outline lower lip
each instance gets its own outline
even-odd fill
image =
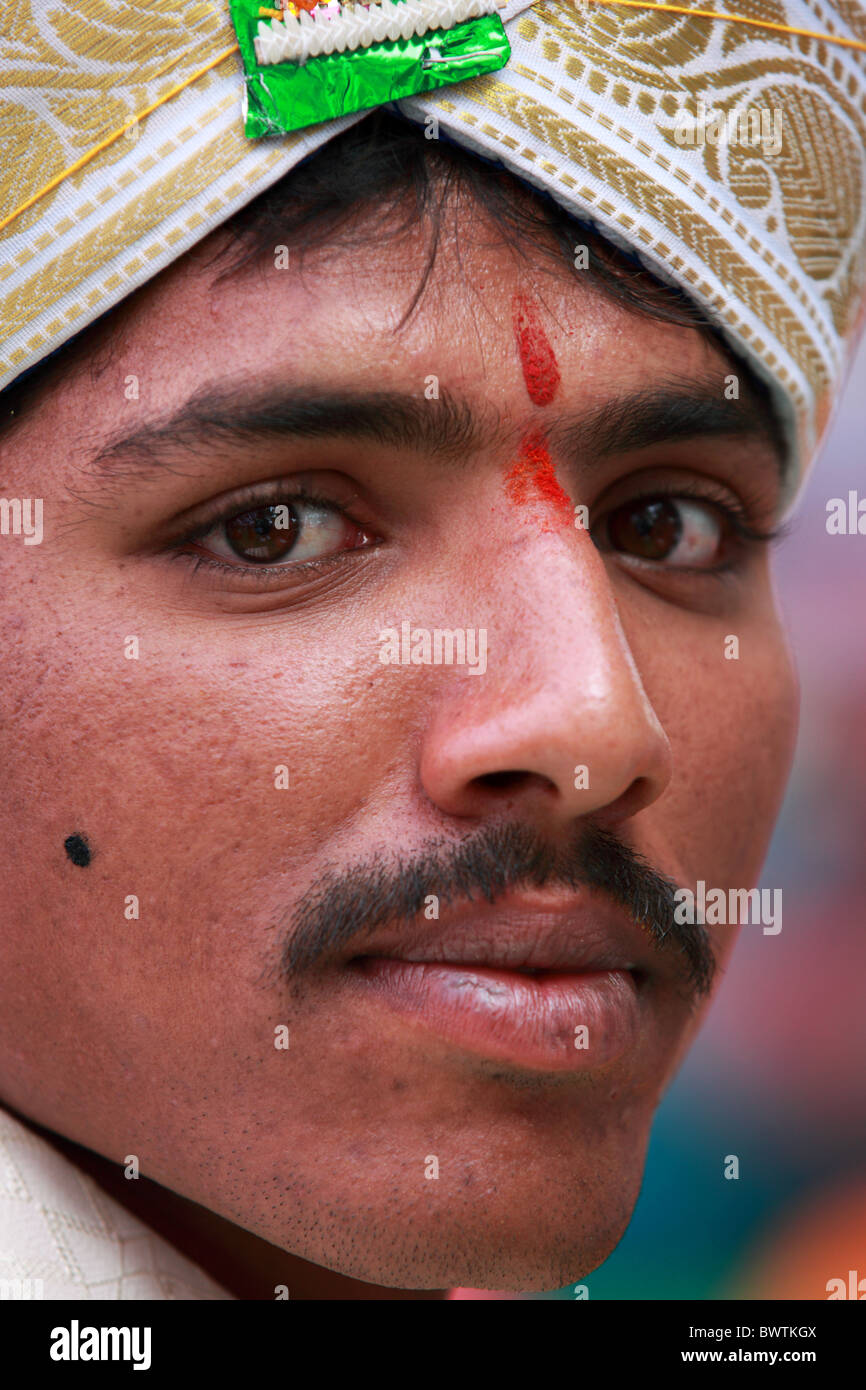
[[[490,1059],[544,1072],[591,1072],[618,1059],[636,1043],[639,1030],[638,986],[628,970],[589,971],[580,973],[553,972],[529,976],[513,971],[437,962],[414,962],[367,956],[356,962],[365,981],[392,1009],[411,1018],[452,1044]]]

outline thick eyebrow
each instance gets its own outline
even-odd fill
[[[107,443],[89,460],[87,471],[103,478],[149,477],[163,469],[176,470],[182,456],[208,458],[214,446],[241,448],[267,440],[364,439],[398,449],[408,449],[447,461],[463,460],[489,431],[467,401],[442,389],[436,399],[394,391],[315,390],[309,387],[272,387],[255,391],[236,387],[200,393],[190,399],[172,416],[155,421]]]
[[[748,389],[737,399],[726,399],[717,383],[712,378],[696,383],[655,386],[606,401],[581,418],[560,420],[550,431],[551,446],[565,457],[586,456],[600,458],[614,454],[631,452],[653,445],[702,438],[751,438],[768,444],[776,457],[779,473],[783,478],[787,459],[787,449],[783,433],[771,407]]]
[[[466,399],[441,389],[437,399],[394,391],[315,390],[309,387],[268,387],[254,392],[237,386],[195,395],[174,413],[105,443],[86,465],[86,472],[106,481],[150,477],[162,471],[181,471],[184,460],[209,467],[214,447],[244,448],[266,440],[363,439],[463,466],[479,447],[513,439],[520,428],[489,408],[480,414]],[[718,380],[681,380],[622,394],[582,412],[559,411],[546,427],[552,449],[571,463],[590,468],[593,460],[666,442],[711,437],[755,437],[771,444],[783,471],[786,449],[772,411],[747,390],[739,400],[725,400]]]

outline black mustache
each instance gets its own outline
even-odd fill
[[[627,912],[659,948],[678,950],[683,958],[683,969],[690,991],[697,995],[709,994],[717,967],[707,931],[701,924],[678,923],[674,918],[676,883],[658,872],[607,829],[586,825],[565,849],[554,848],[525,826],[513,824],[483,829],[458,845],[444,842],[405,862],[380,856],[349,868],[329,869],[311,885],[294,910],[281,962],[282,972],[289,978],[384,925],[416,917],[431,894],[447,904],[479,896],[491,903],[509,891],[529,887],[593,888],[602,891]]]

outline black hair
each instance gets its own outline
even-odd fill
[[[238,213],[220,229],[227,234],[215,259],[226,262],[228,275],[270,255],[278,244],[300,252],[330,242],[362,246],[381,233],[397,240],[420,225],[429,230],[427,263],[406,317],[419,301],[433,267],[448,208],[459,231],[460,208],[470,202],[483,210],[496,234],[520,256],[530,246],[547,257],[553,270],[574,269],[577,245],[587,247],[586,267],[578,271],[581,282],[603,292],[631,311],[682,326],[712,329],[702,310],[677,288],[658,281],[630,254],[615,247],[586,223],[574,217],[544,191],[522,184],[498,162],[469,151],[442,132],[431,140],[420,126],[386,109],[379,109],[312,154]]]

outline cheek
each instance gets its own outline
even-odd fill
[[[183,651],[151,635],[144,640],[138,660],[124,660],[122,648],[84,652],[43,672],[39,708],[25,722],[18,739],[17,769],[51,796],[34,799],[30,809],[37,821],[64,826],[68,817],[86,819],[98,839],[116,847],[130,827],[130,842],[146,858],[146,844],[161,833],[164,818],[176,821],[166,838],[181,853],[184,845],[206,846],[208,837],[200,817],[234,841],[247,839],[245,828],[251,822],[304,833],[317,825],[338,793],[344,809],[372,757],[369,738],[376,716],[365,697],[366,673],[345,651],[329,662],[322,660],[323,637],[319,628],[312,650],[281,640],[276,632],[195,640]],[[389,712],[379,702],[378,719],[386,723]],[[185,827],[182,841],[176,838],[178,817]],[[146,838],[141,839],[142,817],[146,812]]]
[[[383,677],[376,681],[370,655],[328,641],[319,625],[302,652],[277,629],[170,642],[144,627],[139,661],[125,659],[117,624],[95,618],[87,630],[113,636],[71,646],[21,649],[16,704],[27,713],[4,729],[0,749],[10,782],[0,825],[18,866],[7,882],[6,931],[0,935],[0,978],[40,982],[15,993],[0,1023],[3,1093],[22,1102],[33,1082],[27,1068],[65,1069],[86,1053],[88,1069],[157,1091],[146,1069],[182,1088],[176,1057],[198,1058],[216,1033],[233,1056],[250,1056],[273,1031],[273,976],[290,907],[346,828],[365,824],[371,784],[388,775],[388,752],[400,743],[400,718]],[[74,864],[63,844],[74,833],[86,837],[93,855],[87,866]],[[88,1114],[89,1100],[78,1095],[78,1115]],[[198,1075],[190,1060],[190,1085]]]
[[[765,627],[737,662],[724,660],[715,695],[715,712],[704,733],[706,761],[714,764],[719,801],[728,805],[740,830],[731,836],[735,850],[757,870],[766,852],[787,782],[796,740],[799,704],[797,683],[791,659],[778,625]]]
[[[78,924],[51,947],[70,962],[87,954],[96,978],[110,971],[131,982],[133,936],[145,973],[153,965],[168,986],[170,967],[201,958],[206,972],[229,953],[260,961],[265,944],[257,928],[273,922],[293,897],[293,874],[302,882],[336,829],[360,817],[370,785],[388,764],[382,751],[396,746],[399,713],[371,678],[372,661],[345,651],[324,661],[321,628],[307,652],[291,646],[277,630],[173,644],[144,630],[139,660],[124,659],[122,639],[64,650],[22,653],[20,707],[27,712],[2,737],[9,792],[0,820],[8,843],[13,836],[19,873],[9,883],[13,912],[22,929],[5,949],[32,960],[46,949],[32,923],[51,933],[55,919]],[[74,835],[86,837],[93,855],[88,865],[75,864],[64,845]],[[138,927],[130,927],[125,911],[129,896],[137,898]]]
[[[673,744],[675,776],[658,811],[672,845],[683,845],[682,858],[687,884],[700,878],[721,888],[752,886],[760,873],[785,790],[795,746],[799,706],[796,676],[782,632],[774,614],[768,613],[750,623],[716,623],[691,646],[686,642],[664,677],[664,694],[657,697],[667,710],[666,716],[655,706]],[[739,631],[740,659],[725,659],[726,638]]]

